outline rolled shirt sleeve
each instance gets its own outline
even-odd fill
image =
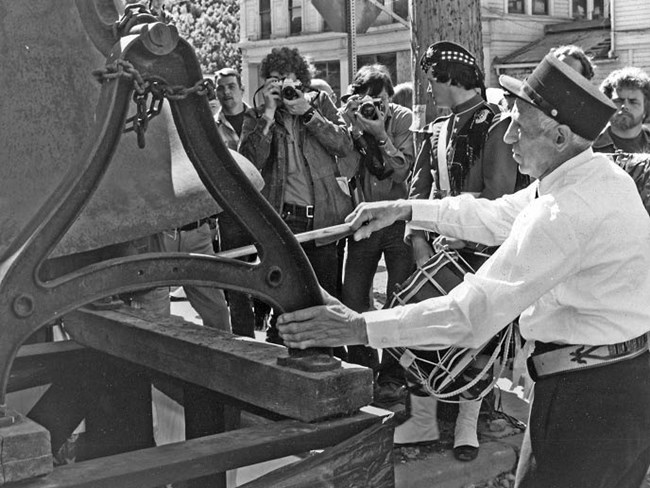
[[[632,181],[627,174],[604,156],[594,155],[590,148],[563,164],[543,179],[516,193],[493,200],[479,199],[466,195],[434,201],[410,200],[413,218],[409,225],[454,237],[485,244],[502,244],[475,274],[466,273],[464,281],[445,296],[426,300],[416,304],[365,313],[369,344],[376,347],[403,346],[419,348],[446,346],[476,347],[484,343],[519,315],[520,334],[527,340],[568,344],[601,345],[614,344],[636,338],[650,331],[650,274],[646,272],[650,267],[650,221]]]
[[[533,303],[576,270],[580,252],[578,240],[572,231],[574,224],[569,215],[554,215],[552,198],[537,200],[525,208],[512,225],[512,232],[493,256],[474,274],[466,273],[464,281],[444,296],[428,299],[416,304],[365,313],[369,343],[371,347],[410,346],[425,348],[447,347],[454,345],[473,348],[482,345],[518,316]],[[433,225],[437,230],[447,235],[462,228],[462,236],[455,232],[455,236],[466,238],[470,232],[475,238],[480,236],[467,227],[469,221],[479,219],[475,226],[498,217],[506,206],[504,202],[479,200],[463,197],[441,200],[434,212],[429,214],[429,221],[451,213],[465,214],[457,221],[465,224]],[[413,220],[424,226],[425,222],[423,201],[413,206]],[[452,199],[459,209],[443,204]],[[489,232],[484,235],[495,241],[495,231]],[[517,203],[525,201],[520,194]],[[498,234],[506,229],[498,228]]]

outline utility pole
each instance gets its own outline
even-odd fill
[[[357,70],[357,54],[356,43],[357,29],[356,25],[357,23],[356,0],[346,0],[347,27],[348,62],[348,84],[352,82]]]
[[[411,0],[411,43],[412,63],[414,78],[414,103],[413,107],[416,125],[420,129],[439,114],[426,91],[428,86],[425,73],[420,69],[419,59],[429,45],[435,42],[443,40],[456,42],[462,45],[475,55],[479,66],[483,66],[483,54],[481,12],[480,0]],[[417,144],[421,142],[418,137]]]

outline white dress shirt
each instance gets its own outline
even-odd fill
[[[525,339],[556,343],[596,345],[619,343],[639,336],[650,330],[650,221],[632,179],[606,157],[588,149],[521,191],[492,201],[466,195],[438,200],[412,200],[412,219],[409,226],[467,240],[500,247],[475,274],[467,274],[463,282],[446,296],[426,300],[416,304],[364,313],[370,346],[382,348],[393,346],[418,346],[422,348],[446,346],[476,347],[484,343],[519,315],[520,332]]]

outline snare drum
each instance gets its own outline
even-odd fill
[[[511,323],[483,346],[475,349],[451,347],[438,350],[407,348],[389,348],[385,350],[396,358],[406,371],[409,382],[418,384],[429,394],[441,400],[449,401],[454,397],[460,396],[461,401],[474,400],[484,397],[490,391],[505,368],[513,335],[513,324]],[[474,269],[467,261],[482,264],[490,255],[474,251],[455,251],[442,244],[442,240],[438,239],[434,244],[435,254],[396,290],[388,304],[388,309],[396,306],[419,302],[426,299],[445,295],[462,282],[466,273],[474,273]],[[490,375],[494,365],[499,374]],[[468,252],[472,254],[466,258]]]

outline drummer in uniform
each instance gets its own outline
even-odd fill
[[[354,344],[388,347],[452,346],[473,348],[486,342],[518,316],[521,336],[535,343],[527,367],[535,383],[527,430],[520,451],[515,488],[638,488],[644,479],[650,463],[650,363],[647,338],[650,327],[650,247],[650,222],[631,178],[606,156],[594,152],[591,146],[617,107],[577,72],[553,56],[548,54],[524,82],[502,74],[499,84],[516,97],[505,141],[510,143],[521,172],[537,179],[523,190],[493,200],[472,198],[469,194],[437,200],[404,200],[361,204],[348,218],[358,240],[398,220],[408,221],[411,226],[470,241],[500,246],[475,274],[470,274],[447,295],[411,304],[358,314],[325,294],[326,304],[281,315],[277,328],[288,347],[296,348],[327,347]]]
[[[502,141],[510,120],[495,105],[487,102],[483,74],[474,56],[463,47],[453,42],[442,41],[432,44],[421,58],[420,65],[427,76],[430,94],[438,107],[451,109],[451,115],[437,119],[424,129],[428,136],[424,141],[416,161],[409,195],[411,199],[435,199],[469,193],[478,198],[494,199],[526,187],[530,179],[519,172],[517,164],[513,158],[511,145]],[[395,429],[395,443],[404,444],[437,440],[439,436],[436,415],[436,399],[411,387],[410,400],[410,418]],[[454,454],[458,460],[470,461],[476,458],[478,451],[477,425],[481,401],[461,401],[455,429]],[[407,227],[406,240],[411,243],[416,263],[420,269],[434,254],[430,233]],[[493,250],[467,241],[447,239],[448,246],[460,250],[464,259],[476,270]]]

